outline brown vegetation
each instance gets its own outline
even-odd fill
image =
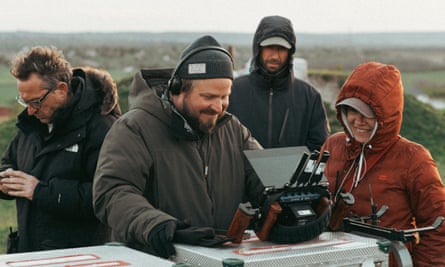
[[[11,117],[12,113],[11,108],[5,107],[0,107],[0,123],[4,121],[5,121]]]

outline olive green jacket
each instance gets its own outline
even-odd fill
[[[93,193],[95,212],[99,219],[111,227],[115,241],[123,242],[132,247],[150,251],[147,239],[150,231],[154,226],[167,220],[181,220],[190,222],[192,226],[209,226],[218,229],[227,229],[240,202],[249,200],[254,202],[259,199],[264,187],[242,152],[246,149],[261,149],[259,143],[251,137],[250,132],[234,117],[227,113],[220,120],[215,131],[209,135],[200,136],[196,141],[181,137],[181,133],[172,127],[172,112],[170,104],[159,96],[156,89],[164,88],[167,80],[157,83],[158,79],[151,80],[149,71],[141,71],[136,74],[130,89],[130,110],[113,125],[102,147],[96,172]]]

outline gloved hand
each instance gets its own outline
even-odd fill
[[[177,254],[176,253],[173,243],[173,239],[176,228],[176,223],[174,220],[170,220],[161,223],[155,226],[150,232],[148,237],[148,241],[150,245],[153,250],[158,256],[166,259],[173,255]]]
[[[182,222],[178,222],[176,230],[174,237],[174,241],[178,243],[203,246],[208,247],[213,247],[224,243],[230,241],[232,241],[236,238],[229,238],[223,235],[216,235],[215,230],[210,227],[192,227],[187,224]]]

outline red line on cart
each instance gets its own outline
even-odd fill
[[[76,255],[72,255],[56,257],[47,258],[35,259],[16,261],[10,261],[6,263],[8,266],[15,267],[22,267],[41,266],[45,266],[58,264],[65,263],[76,262],[90,260],[96,260],[101,258],[97,256],[92,254],[74,254]]]
[[[69,265],[64,266],[66,267],[106,267],[123,266],[127,266],[132,264],[122,261],[106,261],[104,262],[98,262],[83,264]]]
[[[250,256],[262,254],[266,254],[283,252],[297,250],[301,250],[310,248],[314,248],[329,247],[345,244],[352,243],[349,241],[321,241],[323,242],[306,243],[305,241],[304,245],[300,244],[296,245],[289,244],[283,245],[278,245],[266,246],[250,248],[243,248],[238,250],[234,250],[233,253],[243,256]]]

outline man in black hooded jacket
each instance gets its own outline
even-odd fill
[[[18,227],[18,246],[9,248],[9,252],[24,252],[85,246],[98,245],[108,241],[107,228],[97,220],[93,212],[92,199],[92,182],[99,152],[104,138],[110,127],[120,114],[116,85],[109,73],[102,70],[87,68],[72,69],[61,51],[54,47],[42,47],[38,46],[18,55],[13,62],[11,73],[17,80],[18,93],[17,102],[26,107],[18,117],[18,132],[2,156],[0,168],[0,199],[16,200]]]
[[[242,123],[248,127],[254,137],[266,148],[292,146],[307,146],[310,150],[319,149],[328,136],[329,128],[325,109],[319,92],[307,83],[294,77],[292,70],[292,64],[296,39],[292,24],[289,19],[279,16],[268,16],[261,20],[255,33],[253,43],[253,58],[251,62],[251,73],[234,80],[228,111],[237,116]]]

